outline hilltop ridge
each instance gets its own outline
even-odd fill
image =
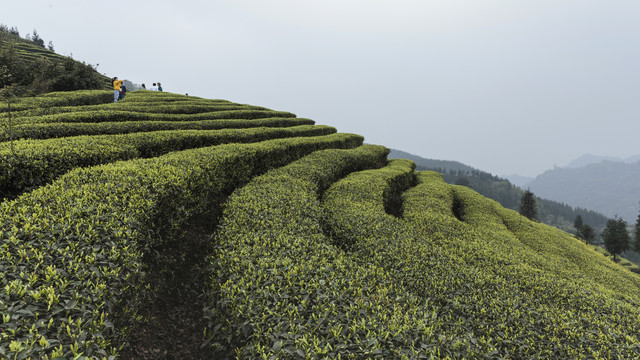
[[[22,38],[16,33],[9,30],[4,26],[0,26],[0,88],[5,93],[9,91],[14,95],[32,95],[41,94],[53,91],[64,91],[106,89],[110,89],[110,79],[98,72],[94,66],[75,60],[70,57],[59,55],[54,51],[46,48],[29,39]]]

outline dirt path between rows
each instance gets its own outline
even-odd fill
[[[203,340],[203,331],[206,325],[203,316],[204,301],[203,294],[207,279],[205,268],[206,257],[211,254],[212,248],[210,237],[212,231],[210,226],[200,226],[196,225],[161,249],[150,255],[148,281],[151,286],[157,289],[148,307],[140,312],[148,322],[133,330],[130,345],[124,349],[119,358],[123,360],[150,360],[207,359],[201,347]]]

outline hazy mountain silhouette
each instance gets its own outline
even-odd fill
[[[611,217],[617,215],[630,223],[635,223],[638,213],[638,202],[640,198],[640,162],[628,163],[638,156],[619,161],[611,161],[607,160],[593,163],[586,162],[599,159],[589,154],[577,159],[564,168],[555,168],[540,175],[526,185],[538,196],[576,206],[592,209]],[[587,164],[578,167],[582,162]]]
[[[576,168],[585,166],[591,164],[599,163],[605,161],[619,162],[628,163],[634,163],[640,161],[640,155],[636,155],[626,158],[617,157],[611,156],[601,156],[589,154],[585,154],[572,161],[564,167],[567,168]]]

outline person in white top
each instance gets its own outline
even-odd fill
[[[153,83],[149,90],[156,91],[158,91],[158,87],[157,87],[156,83]]]

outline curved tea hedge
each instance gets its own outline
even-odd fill
[[[380,147],[365,146],[346,151],[330,150],[315,153],[280,169],[273,170],[255,179],[232,195],[228,200],[216,240],[219,244],[218,251],[211,260],[212,270],[216,275],[212,280],[210,326],[208,332],[213,346],[211,358],[230,356],[224,349],[234,349],[235,356],[243,359],[270,358],[415,358],[422,352],[439,353],[428,340],[438,336],[436,330],[442,319],[436,318],[428,306],[422,307],[420,299],[403,291],[383,269],[373,264],[360,264],[353,261],[324,235],[321,226],[320,193],[333,182],[353,170],[377,166],[389,150]]]
[[[97,90],[78,90],[80,91],[62,92],[54,92],[33,97],[22,98],[11,104],[11,110],[15,111],[44,108],[66,106],[74,106],[102,104],[113,102],[113,91]],[[7,112],[9,109],[5,102],[0,108],[0,113]]]
[[[348,148],[360,145],[363,139],[358,135],[334,134],[333,135],[275,140],[252,144],[231,144],[177,152],[156,158],[127,161],[73,171],[51,184],[0,206],[0,218],[3,224],[0,234],[3,245],[0,249],[0,284],[4,290],[0,295],[0,305],[4,318],[0,328],[0,353],[3,357],[52,359],[58,356],[87,356],[101,358],[116,354],[127,334],[128,324],[141,320],[137,314],[144,291],[144,269],[142,258],[145,250],[171,238],[189,218],[205,212],[235,188],[256,175],[322,148]]]
[[[342,134],[291,113],[248,105],[152,91],[131,91],[123,101],[113,104],[111,91],[80,91],[20,99],[13,104],[10,118],[5,106],[0,111],[0,190],[7,197],[0,205],[0,359],[113,359],[143,352],[126,352],[137,345],[136,336],[159,293],[152,281],[163,278],[151,260],[160,249],[171,249],[161,256],[183,257],[185,233],[213,243],[199,248],[207,262],[193,267],[204,273],[202,317],[207,324],[200,344],[204,358],[269,359],[631,359],[640,358],[640,278],[562,231],[528,220],[465,187],[447,185],[437,173],[416,171],[411,160],[387,160],[388,148],[364,144],[360,135]],[[196,233],[201,219],[210,219],[211,234]]]
[[[40,116],[33,118],[27,116],[14,119],[13,124],[16,125],[36,123],[59,123],[63,122],[68,123],[77,122],[88,123],[92,122],[141,121],[187,121],[221,119],[258,119],[274,117],[295,117],[295,115],[287,112],[282,112],[267,110],[251,110],[241,109],[239,110],[227,110],[189,114],[174,114],[152,113],[118,110],[82,111]]]
[[[86,135],[108,135],[169,130],[192,130],[237,129],[259,127],[286,127],[316,124],[313,120],[301,118],[280,118],[276,117],[252,120],[242,119],[230,119],[187,121],[137,121],[115,122],[85,123],[47,123],[25,124],[14,126],[11,133],[7,132],[0,133],[0,142],[4,141],[24,139],[45,139]]]
[[[338,244],[346,246],[356,261],[381,267],[409,292],[436,306],[438,316],[450,320],[441,330],[440,336],[448,337],[456,344],[440,351],[456,358],[582,358],[634,358],[640,354],[638,310],[638,297],[627,294],[638,294],[639,278],[615,265],[608,265],[623,274],[615,285],[606,284],[607,276],[595,280],[595,273],[606,271],[605,267],[595,267],[592,276],[573,267],[574,256],[578,254],[592,262],[603,262],[603,256],[591,251],[571,237],[542,225],[534,224],[512,211],[495,211],[497,204],[466,188],[447,185],[432,174],[418,176],[420,184],[404,194],[403,220],[385,212],[385,203],[399,182],[395,179],[411,169],[394,162],[385,169],[367,171],[351,175],[333,186],[325,193],[324,204],[327,230]],[[574,244],[575,250],[551,257],[553,245],[545,255],[531,250],[526,242],[550,232],[546,240]],[[557,260],[563,255],[566,268],[557,265]],[[574,274],[573,280],[566,277],[569,272]],[[515,233],[510,232],[517,226],[522,227]]]
[[[139,157],[154,157],[168,152],[227,143],[256,142],[273,138],[326,135],[336,132],[335,128],[326,126],[305,125],[291,128],[264,128],[205,130],[186,130],[164,131],[118,135],[85,136],[45,140],[23,140],[12,143],[0,143],[0,196],[11,197],[30,189],[43,185],[72,169]]]

